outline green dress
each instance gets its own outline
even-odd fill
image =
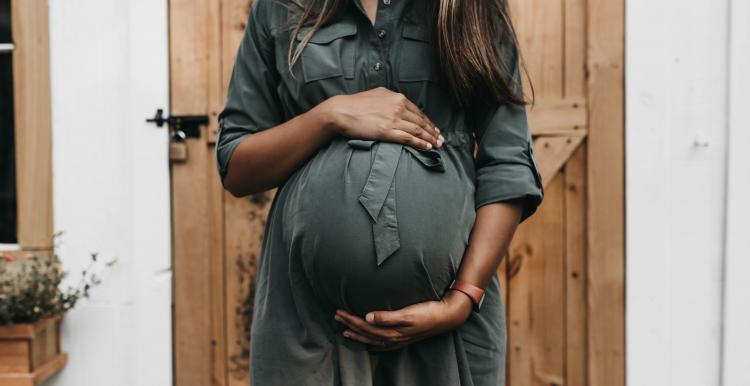
[[[220,129],[215,152],[222,183],[232,154],[239,142],[256,132],[276,126],[308,110],[331,96],[358,92],[382,86],[405,94],[437,124],[447,141],[441,148],[424,151],[394,143],[336,137],[323,146],[279,187],[273,201],[264,233],[257,276],[251,342],[251,384],[260,385],[360,386],[365,385],[502,385],[504,381],[506,330],[498,276],[493,274],[481,312],[472,314],[463,326],[393,352],[370,353],[365,346],[342,337],[342,326],[332,318],[337,307],[359,315],[375,310],[392,310],[422,301],[440,299],[458,271],[480,205],[524,197],[523,220],[534,212],[544,196],[535,162],[524,108],[505,105],[482,108],[461,108],[451,97],[441,80],[434,30],[427,7],[430,0],[380,0],[374,27],[358,0],[352,1],[344,14],[315,33],[290,75],[286,59],[290,38],[288,9],[274,0],[255,0],[233,69],[226,106],[219,117]],[[475,134],[477,139],[477,159],[473,159]],[[308,30],[304,28],[294,39],[301,39]]]

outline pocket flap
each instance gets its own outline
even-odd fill
[[[326,44],[343,37],[356,35],[357,31],[357,23],[346,21],[327,25],[320,28],[314,33],[310,40],[311,43],[320,44]],[[297,40],[302,41],[312,28],[311,26],[306,26],[299,30],[296,36]]]
[[[435,149],[425,150],[419,150],[405,144],[404,149],[409,152],[421,163],[427,168],[431,170],[441,172],[445,172],[445,168],[440,152]]]
[[[440,83],[440,69],[438,59],[435,50],[434,44],[430,44],[432,39],[430,32],[430,28],[422,24],[416,24],[408,23],[403,25],[402,31],[403,45],[402,49],[407,55],[401,55],[399,66],[398,75],[399,81],[407,82],[420,81],[430,81],[434,83]]]
[[[429,35],[425,26],[417,24],[405,24],[402,31],[402,35],[404,38],[426,42],[430,42],[432,40]]]

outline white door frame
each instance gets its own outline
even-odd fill
[[[750,281],[746,278],[750,270],[750,200],[750,175],[748,168],[750,161],[750,111],[748,104],[750,97],[750,26],[747,22],[747,15],[750,15],[750,2],[743,0],[730,0],[730,29],[728,89],[729,99],[728,154],[725,263],[724,276],[724,321],[722,341],[722,386],[743,386],[750,385]]]

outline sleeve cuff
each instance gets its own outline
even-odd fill
[[[523,198],[524,202],[521,219],[521,223],[534,213],[543,200],[543,189],[540,175],[534,164],[529,165],[518,163],[503,163],[482,168],[477,174],[477,187],[475,193],[475,209],[487,204]]]
[[[220,178],[222,185],[224,185],[224,181],[227,173],[230,160],[236,148],[244,138],[251,134],[251,132],[246,132],[238,135],[233,135],[233,138],[227,140],[223,140],[221,144],[217,143],[215,150],[215,157]]]

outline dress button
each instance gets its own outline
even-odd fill
[[[383,4],[388,5],[390,5],[391,4],[391,0],[383,0]]]
[[[382,64],[381,62],[377,62],[377,64],[376,62],[373,68],[376,71],[380,71],[382,68]]]
[[[383,39],[386,35],[387,34],[386,30],[382,29],[377,32],[377,34],[378,38]]]

